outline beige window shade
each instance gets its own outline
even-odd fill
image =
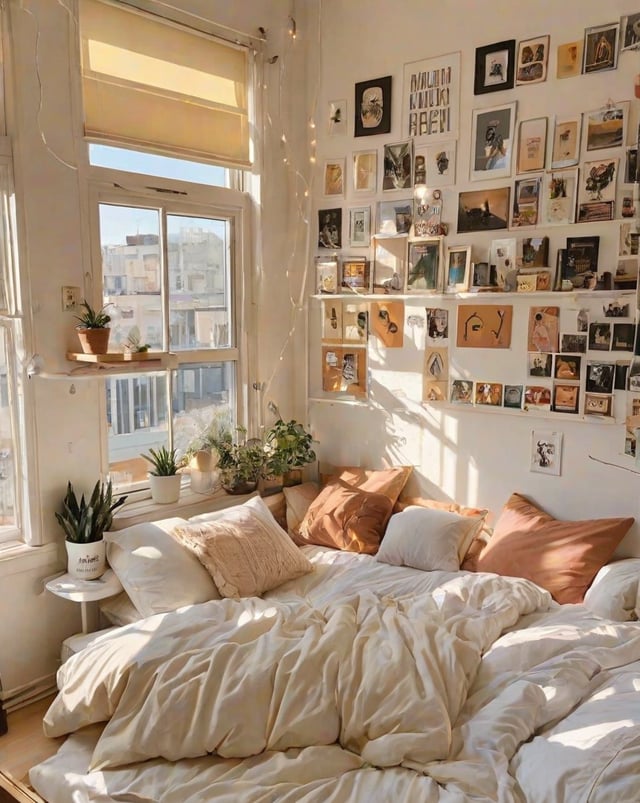
[[[247,50],[139,13],[96,0],[80,0],[81,53],[85,135],[89,140],[146,149],[175,156],[238,167],[250,165],[250,146],[248,108],[248,82],[249,70]]]

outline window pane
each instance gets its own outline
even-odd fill
[[[169,283],[170,337],[170,349],[175,350],[231,347],[229,236],[230,223],[226,220],[174,215],[167,215]]]
[[[107,204],[100,204],[99,208],[103,277],[103,299],[105,304],[110,304],[108,311],[112,319],[109,349],[120,350],[130,338],[157,350],[163,350],[163,333],[161,299],[161,269],[160,216],[158,210]]]
[[[229,171],[225,168],[208,164],[192,162],[187,160],[104,145],[89,144],[89,160],[91,165],[135,173],[179,180],[211,186],[229,187]]]
[[[180,454],[184,454],[189,448],[201,440],[211,425],[225,426],[232,429],[235,425],[235,374],[236,366],[234,362],[221,362],[184,365],[180,367],[176,373],[173,402],[174,444]]]
[[[157,372],[110,377],[106,381],[106,401],[107,411],[109,471],[115,487],[124,486],[139,482],[146,482],[149,464],[141,455],[149,450],[168,443],[168,420],[169,414],[168,373]]]
[[[14,453],[12,421],[12,410],[10,401],[9,378],[7,367],[8,357],[7,333],[4,329],[0,329],[0,534],[3,527],[16,526],[16,517],[14,501],[15,497],[15,476]]]

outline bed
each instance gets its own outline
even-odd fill
[[[577,523],[559,522],[523,496],[513,495],[490,533],[481,510],[399,503],[399,487],[382,489],[363,476],[337,482],[338,495],[316,490],[300,507],[303,489],[287,498],[288,536],[258,497],[223,513],[146,525],[109,537],[108,557],[128,593],[111,608],[116,626],[94,637],[59,668],[57,696],[44,719],[45,734],[68,737],[57,754],[30,770],[31,785],[48,801],[283,801],[311,803],[406,800],[412,803],[634,801],[640,800],[640,627],[637,622],[640,560],[610,561],[612,553],[633,520],[607,519]],[[495,570],[506,525],[512,529],[519,519],[519,538],[506,539],[505,551],[512,556],[555,533],[574,557],[550,567],[549,550],[519,573],[534,572],[541,582]],[[582,602],[558,602],[565,594]],[[126,605],[135,609],[127,623]]]

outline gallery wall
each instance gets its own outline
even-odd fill
[[[452,403],[450,395],[452,380],[504,384],[534,384],[528,365],[533,308],[554,308],[560,334],[579,332],[579,312],[584,309],[591,324],[605,321],[609,302],[628,306],[624,323],[636,323],[636,297],[633,291],[610,294],[581,289],[559,292],[424,295],[404,285],[398,296],[354,297],[332,299],[344,311],[369,313],[368,343],[349,347],[367,366],[364,382],[332,392],[326,378],[326,354],[341,347],[326,341],[327,299],[315,295],[315,260],[336,255],[339,261],[360,257],[375,262],[372,245],[349,245],[349,208],[371,206],[371,235],[377,233],[379,203],[413,201],[414,189],[383,189],[384,145],[406,142],[404,76],[406,64],[460,53],[458,124],[454,143],[455,179],[441,187],[442,222],[448,230],[442,248],[470,246],[473,262],[487,262],[494,238],[549,238],[549,269],[555,274],[557,251],[566,247],[568,237],[599,237],[598,271],[615,274],[619,261],[622,215],[623,197],[637,198],[634,187],[623,182],[626,147],[635,144],[639,103],[634,96],[635,77],[640,71],[640,50],[620,52],[615,68],[558,79],[557,46],[585,40],[585,28],[607,25],[638,11],[632,2],[620,0],[605,7],[595,1],[572,0],[561,7],[551,2],[482,5],[466,0],[429,9],[412,0],[400,0],[392,10],[381,0],[365,4],[325,0],[322,5],[320,73],[316,87],[317,165],[311,222],[319,239],[310,250],[309,353],[309,410],[322,461],[332,464],[354,464],[373,467],[398,463],[414,465],[411,491],[491,509],[494,519],[512,491],[524,492],[560,519],[639,514],[637,464],[625,450],[625,421],[631,393],[614,390],[608,415],[585,414],[588,362],[632,362],[633,352],[587,350],[580,360],[579,411],[566,413],[524,405],[519,409]],[[551,146],[555,121],[610,108],[628,100],[625,143],[596,153],[596,159],[619,159],[614,219],[583,222],[458,232],[459,193],[480,193],[478,198],[508,186],[513,200],[516,164],[498,174],[485,176],[475,161],[478,121],[507,106],[515,109],[515,134],[520,121],[547,118],[549,136],[541,178],[551,166]],[[476,51],[506,41],[536,40],[549,36],[546,80],[476,94]],[[460,304],[468,315],[492,305],[508,305],[513,316],[510,343],[500,348],[468,348],[457,342],[456,323]],[[385,133],[355,136],[356,92],[391,76],[390,130]],[[427,336],[428,310],[447,310],[450,340],[445,345],[447,374],[441,400],[432,400],[425,388],[425,354],[432,345]],[[353,162],[356,152],[377,150],[378,173],[375,190],[365,193],[353,191]],[[553,435],[562,454],[558,472],[540,471],[531,455],[536,434]],[[402,304],[402,345],[391,343],[374,326],[385,300]],[[342,211],[342,243],[338,249],[318,247],[322,239],[319,211],[338,208]],[[344,195],[327,195],[325,165],[345,159]],[[620,554],[640,553],[640,526],[636,524],[619,549]],[[577,163],[581,171],[593,155],[581,137]],[[346,106],[347,126],[337,126],[331,119],[336,106]],[[539,382],[553,393],[554,377]]]

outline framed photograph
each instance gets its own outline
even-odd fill
[[[488,262],[476,262],[472,263],[471,274],[471,290],[479,292],[484,290],[489,291],[500,289],[498,285],[495,265],[492,265]]]
[[[539,411],[549,411],[551,406],[551,390],[548,386],[536,385],[525,385],[524,394],[524,402],[523,409],[527,410],[531,409]]]
[[[561,472],[562,444],[562,433],[553,431],[539,430],[533,430],[531,437],[531,450],[530,471],[559,476]]]
[[[577,414],[579,409],[580,387],[578,384],[572,384],[554,383],[553,389],[552,408],[554,412]]]
[[[371,206],[365,206],[363,207],[354,207],[349,209],[349,246],[354,247],[368,247],[370,244],[370,230]]]
[[[507,277],[517,269],[517,242],[516,238],[492,239],[489,250],[489,257],[490,263],[495,279],[495,286],[501,289],[504,289],[508,281]]]
[[[610,351],[612,333],[612,324],[608,322],[590,322],[588,329],[588,350]]]
[[[472,147],[470,176],[471,180],[507,177],[511,175],[511,168],[516,110],[516,101],[508,104],[490,109],[474,109],[472,113]]]
[[[529,352],[527,356],[527,372],[529,377],[550,378],[552,375],[553,355],[549,353],[533,352]]]
[[[412,150],[410,141],[384,145],[384,151],[383,162],[384,166],[383,173],[383,182],[382,187],[383,191],[409,189],[412,185]]]
[[[391,104],[392,76],[387,76],[367,81],[355,83],[355,116],[354,137],[366,136],[390,133],[391,127]]]
[[[582,237],[567,237],[561,268],[561,278],[571,280],[574,287],[583,287],[585,275],[597,274],[598,270],[599,247],[600,237],[596,235],[586,235]]]
[[[402,122],[402,136],[418,142],[437,141],[458,138],[460,64],[460,51],[428,59],[405,64],[404,71]]]
[[[479,191],[472,191],[460,192],[458,198],[458,208],[457,229],[458,233],[476,232],[491,230],[507,229],[510,205],[510,186]]]
[[[444,286],[444,293],[450,293],[464,292],[469,290],[471,266],[471,245],[465,246],[448,246],[447,251]]]
[[[487,382],[478,381],[475,385],[475,405],[502,406],[503,394],[503,383]]]
[[[559,79],[574,77],[581,74],[582,63],[583,41],[578,41],[562,44],[557,47],[557,64],[556,77]]]
[[[554,365],[554,378],[566,381],[580,381],[581,357],[578,355],[572,355],[560,354],[555,356]]]
[[[545,236],[542,237],[533,237],[523,238],[521,245],[521,258],[518,259],[518,266],[524,269],[549,267],[549,238]]]
[[[448,141],[435,145],[430,145],[416,150],[414,158],[414,185],[424,183],[431,188],[441,188],[455,183],[456,154],[456,141]],[[422,177],[422,181],[418,180]]]
[[[604,160],[585,162],[579,188],[577,222],[589,222],[613,219],[616,194],[616,182],[618,163],[617,157]]]
[[[329,102],[328,109],[328,133],[330,136],[347,135],[347,100],[336,100]]]
[[[521,409],[522,405],[524,386],[522,385],[504,384],[503,406],[506,408]]]
[[[585,394],[584,415],[594,415],[606,417],[610,417],[612,414],[612,395],[598,395],[587,392]]]
[[[442,238],[436,237],[409,241],[408,246],[407,275],[405,289],[406,293],[433,293],[440,292],[442,288]]]
[[[455,379],[451,383],[450,396],[449,401],[453,404],[473,404],[474,395],[473,390],[473,382],[469,380]]]
[[[567,225],[575,222],[575,216],[578,176],[578,167],[567,170],[556,170],[547,172],[544,177],[542,191],[542,214],[541,219],[542,225]]]
[[[590,151],[620,147],[626,142],[626,130],[629,111],[629,100],[619,103],[611,103],[604,108],[584,113],[585,123],[586,150]]]
[[[623,183],[631,185],[635,183],[638,176],[638,149],[635,147],[627,147],[625,153],[625,166],[623,179]]]
[[[373,293],[387,295],[404,293],[404,279],[406,271],[407,249],[406,237],[374,237]]]
[[[339,285],[339,272],[338,261],[336,257],[316,257],[315,262],[316,277],[315,290],[315,294],[335,294],[340,292]]]
[[[633,323],[614,323],[613,328],[613,333],[611,347],[611,351],[618,351],[633,352],[635,342],[636,330],[636,325]]]
[[[573,166],[578,164],[580,153],[580,142],[582,126],[582,116],[567,118],[556,118],[554,126],[553,144],[551,158],[551,169],[559,169]]]
[[[544,169],[546,157],[547,127],[548,120],[546,116],[527,120],[520,122],[518,134],[517,161],[516,173],[535,172]]]
[[[614,23],[586,28],[584,37],[583,56],[583,74],[617,68],[618,48],[618,40],[620,25],[619,21]]]
[[[534,84],[546,81],[547,73],[549,42],[549,35],[524,40],[519,42],[516,69],[516,85]]]
[[[564,333],[561,335],[560,350],[561,353],[586,353],[587,347],[587,335],[582,333]]]
[[[333,393],[343,393],[359,397],[367,397],[367,349],[362,347],[322,346],[322,383],[323,391]]]
[[[319,225],[318,236],[318,248],[339,249],[342,247],[342,208],[333,208],[331,209],[323,209],[318,211],[318,221]]]
[[[611,394],[613,391],[613,387],[615,372],[615,364],[611,363],[587,362],[587,368],[585,389],[587,393]]]
[[[506,40],[477,48],[475,52],[474,95],[478,95],[513,88],[515,72],[515,54],[516,40]]]
[[[335,196],[344,197],[345,159],[331,159],[324,162],[324,196]]]
[[[403,199],[392,201],[379,201],[377,208],[377,234],[391,236],[403,234],[409,234],[413,220],[413,199]]]
[[[370,263],[368,259],[364,258],[344,258],[341,262],[341,286],[354,292],[363,293],[368,293],[370,290]]]
[[[629,15],[623,16],[620,21],[620,48],[621,52],[632,50],[640,49],[640,12]]]
[[[355,193],[375,193],[377,186],[377,163],[378,157],[377,150],[366,150],[362,151],[354,152],[352,156],[353,162],[353,188]]]
[[[536,226],[539,222],[539,207],[542,182],[542,176],[530,177],[516,180],[514,186],[513,201],[511,213],[510,228],[518,228]]]
[[[471,305],[459,304],[457,312],[456,344],[458,348],[509,348],[511,344],[511,336],[513,313],[513,307],[509,305]]]

